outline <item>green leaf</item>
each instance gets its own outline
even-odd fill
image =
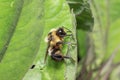
[[[87,38],[87,31],[92,31],[93,26],[94,22],[94,21],[90,7],[90,3],[88,1],[84,0],[68,0],[68,2],[70,6],[71,10],[72,8],[76,16],[77,28],[77,36],[78,50],[78,58],[79,60],[83,60],[85,57],[87,53],[88,43],[89,45]],[[79,68],[81,65],[82,64],[79,64]],[[80,69],[79,71],[81,71]]]
[[[0,6],[1,13],[0,16],[0,23],[1,21],[0,26],[1,26],[0,29],[1,27],[0,32],[0,61],[1,61],[9,44],[12,36],[16,27],[17,23],[17,22],[19,18],[23,3],[23,1],[18,1],[8,0],[10,1],[1,0],[0,3],[1,8]]]
[[[119,39],[120,29],[119,27],[120,23],[120,17],[119,12],[120,14],[120,8],[119,10],[120,4],[119,6],[120,2],[120,1],[111,1],[110,11],[110,15],[111,17],[110,16],[111,20],[111,25],[109,31],[108,45],[108,52],[107,57],[110,56],[113,51],[117,48],[118,48],[119,45],[120,47],[120,37]],[[117,53],[116,51],[116,56],[114,60],[115,62],[119,62],[120,60],[119,56],[120,57],[119,51],[120,53],[120,49],[118,49]]]
[[[0,59],[2,59],[2,61],[0,63],[0,80],[8,80],[6,79],[13,80],[22,80],[23,77],[27,71],[30,67],[34,59],[39,48],[39,45],[42,33],[43,33],[44,23],[42,19],[43,13],[43,1],[39,0],[11,0],[7,1],[5,0],[1,0],[0,3],[1,8],[0,6],[1,11],[0,18],[1,23],[0,24],[1,27],[0,32]]]
[[[46,1],[45,2],[45,26],[44,30],[45,30],[43,34],[41,39],[40,48],[38,52],[38,55],[37,55],[35,60],[34,63],[36,65],[34,69],[40,71],[40,73],[34,73],[32,76],[34,76],[34,74],[38,75],[40,74],[41,76],[41,78],[39,80],[71,80],[75,80],[76,76],[76,68],[77,62],[76,62],[77,57],[76,46],[75,47],[71,47],[70,45],[70,50],[68,54],[69,56],[74,57],[72,58],[76,61],[75,62],[69,61],[71,60],[66,60],[62,62],[57,62],[51,59],[51,58],[49,55],[47,58],[46,64],[44,64],[44,60],[46,52],[47,46],[48,46],[47,43],[46,44],[44,40],[45,38],[48,34],[50,30],[56,28],[64,26],[65,27],[71,30],[71,32],[72,30],[75,36],[75,28],[76,30],[75,25],[73,28],[73,24],[74,22],[72,20],[72,16],[68,5],[65,0],[48,0]],[[64,56],[65,54],[66,56],[67,48],[69,46],[65,45],[64,44],[62,52]],[[32,80],[28,78],[30,73],[28,72],[25,76],[24,80]],[[76,42],[71,39],[70,43],[71,42]],[[34,78],[36,79],[33,79],[33,80],[37,80],[39,79]],[[69,38],[66,38],[66,40],[69,40]]]
[[[111,54],[112,53],[113,53],[115,49],[117,49],[120,45],[120,36],[119,38],[120,32],[119,26],[120,24],[120,20],[119,18],[116,22],[112,23],[112,24],[110,28],[109,35],[108,44],[109,42],[108,47],[108,53],[106,57],[110,56]],[[119,59],[120,55],[119,52],[120,54],[120,49],[118,49],[118,51],[116,53],[115,62],[119,62],[120,61],[120,57]]]
[[[76,16],[77,25],[77,29],[81,29],[89,31],[92,31],[93,27],[94,21],[90,7],[90,4],[88,0],[67,0],[69,4],[71,9],[73,9],[74,12]]]
[[[24,80],[40,80],[41,78],[41,74],[39,69],[30,69],[27,73],[23,79]]]
[[[119,16],[120,12],[120,7],[119,9],[120,5],[119,6],[120,2],[119,0],[111,0],[110,3],[111,7],[110,5],[110,11],[111,21],[114,21],[120,18],[120,14]]]
[[[87,49],[87,32],[83,31],[84,30],[77,29],[77,41],[78,43],[76,44],[80,44],[78,46],[78,52],[79,54],[77,55],[81,58],[82,58],[86,55]]]
[[[87,48],[87,44],[86,46],[87,42],[86,37],[87,39],[86,35],[87,36],[86,34],[88,34],[84,31],[92,31],[93,27],[94,21],[90,7],[90,3],[88,1],[84,0],[67,0],[67,2],[68,2],[71,9],[73,9],[74,12],[76,17],[77,27],[77,37],[78,49],[78,53],[79,59],[83,58],[86,54],[87,50],[86,52]]]

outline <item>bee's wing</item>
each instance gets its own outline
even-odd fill
[[[48,54],[49,44],[46,50],[44,61],[45,64],[46,62],[46,61]]]
[[[46,51],[45,58],[44,59],[44,63],[46,63],[46,60],[49,52],[48,51],[50,47],[50,41],[48,41],[48,45]]]
[[[49,39],[48,41],[48,37],[49,36],[45,37],[44,41],[48,43]]]
[[[52,36],[50,32],[46,38],[45,37],[45,42],[49,43],[48,44],[46,51],[44,62],[45,64],[46,62],[46,61],[48,54],[48,50],[50,46],[50,43],[52,39]]]

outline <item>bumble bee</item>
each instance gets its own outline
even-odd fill
[[[64,37],[67,36],[71,36],[66,33],[71,31],[66,28],[68,31],[67,30],[66,32],[64,27],[59,27],[61,28],[49,30],[51,31],[49,32],[47,38],[46,36],[45,40],[48,44],[48,46],[46,52],[45,58],[44,62],[46,62],[47,55],[49,54],[53,60],[57,61],[61,61],[65,59],[64,58],[68,59],[72,59],[70,58],[72,57],[64,56],[61,51],[62,49],[62,47],[64,43]]]

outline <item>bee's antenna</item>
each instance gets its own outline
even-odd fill
[[[61,27],[67,30],[67,32],[71,32],[71,33],[73,32],[69,29],[63,26]]]

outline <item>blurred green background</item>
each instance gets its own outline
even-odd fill
[[[80,48],[82,48],[80,55],[86,52],[85,59],[83,59],[83,63],[85,63],[85,65],[83,65],[87,68],[85,70],[84,67],[79,70],[81,70],[78,75],[78,80],[89,80],[87,79],[96,80],[120,80],[120,66],[119,68],[120,60],[120,39],[119,35],[120,35],[119,27],[120,11],[119,9],[120,5],[120,1],[116,0],[100,0],[102,1],[96,0],[89,0],[90,4],[90,7],[92,11],[92,14],[94,18],[94,24],[93,31],[91,32],[81,31],[81,35],[83,33],[83,38],[84,38],[80,45]],[[86,44],[87,44],[86,49],[85,51],[82,47],[86,48],[85,47],[85,43]],[[88,76],[88,78],[84,78],[87,74]],[[84,39],[86,39],[86,42],[83,43]],[[84,35],[85,33],[87,37],[87,39]],[[81,74],[83,73],[87,73],[85,75]],[[82,65],[82,63],[79,64]]]

